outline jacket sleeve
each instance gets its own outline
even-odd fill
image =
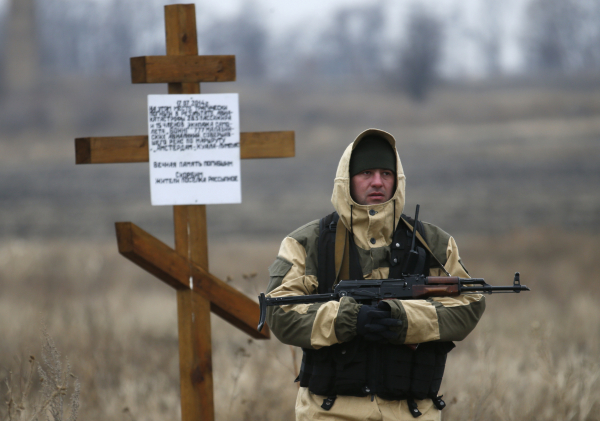
[[[279,306],[272,306],[267,308],[267,322],[273,333],[281,342],[299,347],[316,349],[351,340],[356,334],[356,319],[360,306],[353,298],[343,298],[342,300],[322,303]],[[276,260],[269,268],[270,280],[266,296],[275,297],[316,294],[318,287],[316,272],[317,264],[318,220],[298,229],[283,240]]]
[[[392,315],[405,323],[398,330],[398,343],[415,344],[432,341],[459,341],[463,339],[474,329],[485,309],[485,297],[479,293],[471,295],[461,295],[457,297],[437,297],[424,300],[391,300]],[[470,277],[460,259],[458,248],[454,239],[448,235],[443,239],[446,240],[445,255],[443,260],[445,269],[453,276],[464,278]],[[437,276],[445,276],[440,269],[434,269],[431,274]],[[432,247],[434,254],[439,254],[440,250]]]

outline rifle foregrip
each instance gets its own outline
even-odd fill
[[[460,295],[459,289],[457,284],[453,285],[419,285],[413,286],[413,298],[443,297],[446,296],[456,296]]]

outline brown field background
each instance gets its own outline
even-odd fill
[[[297,226],[330,212],[329,198],[338,158],[354,136],[367,127],[385,128],[397,136],[407,178],[407,214],[420,202],[422,218],[454,234],[469,272],[494,284],[511,284],[514,271],[521,271],[522,282],[533,289],[529,294],[489,296],[486,313],[474,332],[451,352],[442,391],[448,404],[444,420],[600,420],[600,298],[598,260],[600,245],[600,83],[594,80],[530,81],[440,86],[426,103],[414,104],[398,93],[381,86],[338,90],[322,86],[302,90],[281,86],[209,86],[204,92],[239,91],[243,131],[296,130],[296,158],[243,162],[243,204],[209,207],[210,270],[253,298],[267,287],[267,268],[276,255],[279,241]],[[0,378],[25,366],[30,353],[39,359],[42,322],[81,383],[80,419],[137,420],[180,420],[175,292],[117,254],[113,222],[130,220],[172,245],[171,208],[150,206],[146,165],[74,166],[74,137],[145,134],[145,94],[162,93],[167,89],[125,86],[111,80],[72,81],[49,84],[41,97],[28,98],[17,96],[0,104],[1,109],[37,107],[50,123],[3,130],[0,152]],[[276,341],[253,341],[217,317],[212,317],[215,400],[218,420],[293,419],[295,366],[301,353]]]

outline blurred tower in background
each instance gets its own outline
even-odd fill
[[[2,56],[0,63],[0,124],[3,133],[19,133],[26,129],[34,130],[48,127],[48,119],[45,110],[46,103],[43,86],[40,79],[42,75],[40,67],[40,60],[36,21],[36,0],[12,0],[4,18],[4,26]]]
[[[3,47],[1,88],[3,93],[19,94],[30,93],[39,85],[39,52],[37,43],[35,13],[35,0],[12,0],[5,18],[4,49]]]

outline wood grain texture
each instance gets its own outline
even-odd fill
[[[148,162],[149,158],[148,141],[148,136],[120,136],[118,137],[97,137],[79,138],[75,139],[75,148],[76,164],[113,163]]]
[[[275,158],[295,157],[295,133],[292,131],[275,131],[273,132],[243,132],[240,136],[240,154],[242,159]]]
[[[195,15],[195,4],[175,4],[175,5],[165,5],[166,51],[168,55],[198,55],[196,22]]]
[[[168,83],[168,93],[171,94],[189,94],[187,93],[200,94],[200,83]]]
[[[100,137],[75,139],[76,164],[126,163],[131,162],[148,162],[149,158],[148,143],[148,136],[126,136],[122,137]],[[241,159],[282,158],[295,156],[295,143],[293,131],[280,131],[278,132],[242,132],[240,138],[240,151]],[[181,86],[183,84],[168,84]]]
[[[92,163],[91,160],[92,153],[91,140],[93,138],[75,138],[75,150],[76,164],[87,164]]]
[[[187,291],[178,291],[178,319],[182,421],[214,420],[214,409],[210,312],[210,303],[192,288]],[[195,4],[181,5],[165,5],[166,52],[168,56],[198,56],[197,42]],[[202,239],[198,242],[191,231],[191,224],[202,223],[206,224],[205,218],[201,221],[188,213],[187,209],[174,209],[176,252],[182,252],[186,260],[186,267],[188,274],[188,286],[191,273],[192,259],[200,254],[206,254],[206,263],[202,257],[200,264],[208,263],[208,255],[206,239]],[[168,83],[168,94],[200,93],[200,83],[182,82]]]
[[[195,18],[195,4],[178,5],[165,5],[166,52],[168,56],[198,56],[196,21]],[[199,83],[185,82],[173,82],[168,84],[168,94],[196,94],[200,93],[200,87]]]
[[[209,297],[211,301],[211,310],[216,314],[234,326],[256,339],[270,339],[270,331],[264,331],[258,332],[257,329],[260,314],[258,304],[247,297],[241,292],[225,283],[198,266],[193,266],[194,289]]]
[[[186,259],[171,248],[143,230],[130,222],[118,222],[115,224],[119,253],[172,287],[176,289],[189,289],[189,280],[190,270]]]
[[[181,255],[185,256],[189,261],[198,265],[208,271],[208,240],[206,218],[206,205],[190,205],[188,206],[174,206],[173,209],[175,240],[175,250]]]
[[[193,278],[194,290],[208,299],[211,303],[211,310],[235,326],[257,339],[267,339],[271,336],[267,328],[260,332],[255,331],[259,320],[259,309],[258,304],[236,289],[227,284],[196,264],[190,266],[186,258],[142,229],[130,222],[120,222],[116,224],[119,252],[130,260],[178,290],[189,290],[190,269]],[[177,208],[186,208],[184,205]]]
[[[188,82],[192,83],[207,82],[220,82],[235,81],[236,77],[235,60],[235,56],[231,55],[225,55],[223,56],[154,56],[134,57],[130,59],[132,83],[177,83]]]
[[[180,375],[182,421],[209,420],[214,420],[213,376],[212,361],[212,347],[210,313],[210,302],[195,290],[177,290],[177,297]]]

